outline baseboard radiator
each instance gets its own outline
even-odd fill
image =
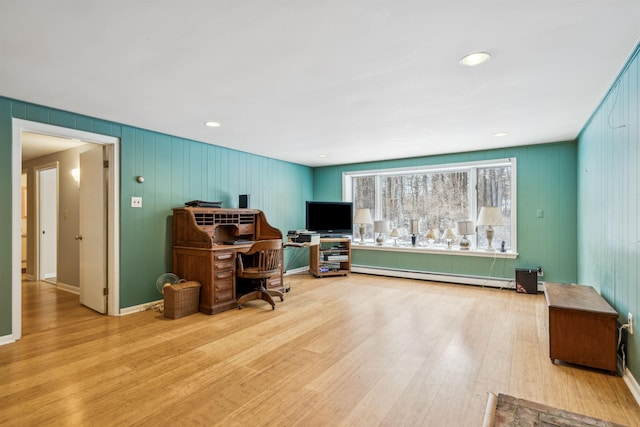
[[[505,289],[515,289],[515,279],[499,278],[464,275],[460,275],[445,273],[408,270],[352,265],[351,271],[355,273],[360,273],[392,277],[416,279],[421,280],[472,285]],[[540,283],[539,286],[539,291],[541,291]]]

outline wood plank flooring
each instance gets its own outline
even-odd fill
[[[76,298],[70,309],[59,308],[37,315],[38,310],[67,305],[32,301],[25,296],[24,321],[25,336],[20,341],[0,347],[0,426],[29,425],[120,426],[124,425],[319,426],[480,426],[489,392],[504,393],[564,409],[632,426],[640,424],[640,409],[621,378],[588,369],[552,364],[549,359],[545,296],[520,294],[510,291],[354,274],[347,277],[312,278],[304,274],[286,278],[293,288],[273,312],[264,301],[251,301],[247,307],[210,316],[200,313],[176,320],[166,320],[154,310],[121,317],[100,316],[78,305],[77,296],[43,287],[35,291],[58,301]]]

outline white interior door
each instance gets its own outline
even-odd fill
[[[38,170],[38,186],[39,218],[38,222],[39,234],[39,280],[55,281],[57,274],[57,168],[53,167]]]
[[[100,313],[106,313],[107,307],[107,297],[104,291],[107,287],[107,269],[106,249],[107,223],[106,219],[107,207],[105,193],[105,174],[103,164],[103,146],[98,146],[93,149],[80,154],[80,182],[79,205],[79,226],[80,234],[75,238],[79,241],[80,283],[80,303]]]

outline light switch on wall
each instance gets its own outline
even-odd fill
[[[536,217],[539,218],[543,218],[543,211],[542,209],[538,209],[536,213]]]
[[[131,197],[131,207],[136,208],[141,208],[142,206],[142,197]]]

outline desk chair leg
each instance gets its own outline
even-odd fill
[[[261,282],[260,288],[256,290],[243,295],[238,299],[238,309],[242,309],[242,304],[248,301],[257,299],[261,299],[267,302],[272,306],[272,310],[275,310],[275,302],[269,292],[280,292],[278,291],[268,291]],[[283,301],[283,297],[281,295],[281,301]]]
[[[267,302],[272,305],[272,310],[275,310],[275,302],[271,296],[265,291],[261,291],[260,294],[260,299],[261,299]]]
[[[284,301],[284,293],[280,291],[276,290],[269,290],[265,289],[265,292],[274,297],[279,297],[281,302]]]

